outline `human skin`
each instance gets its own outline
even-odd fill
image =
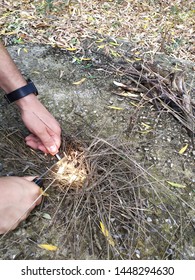
[[[41,202],[40,188],[36,184],[32,182],[33,178],[25,177],[2,177],[0,180],[0,234],[4,234],[11,230],[15,229],[19,225],[21,221],[25,220],[33,209]],[[33,93],[23,98],[20,99],[15,102],[19,108],[23,122],[30,132],[30,133],[25,139],[27,145],[34,149],[38,149],[45,153],[49,153],[54,155],[58,152],[61,142],[61,129],[59,124]],[[26,85],[27,83],[2,43],[0,43],[0,86],[5,92],[7,94],[17,89]]]
[[[37,185],[32,182],[33,177],[1,177],[0,180],[0,235],[14,229],[18,226],[20,222],[26,219],[31,211],[33,210],[35,206],[39,205],[41,201],[40,189]]]
[[[53,155],[57,153],[61,143],[61,129],[59,124],[38,99],[33,93],[27,96],[16,101],[17,106],[19,107],[22,119],[25,125],[31,133],[25,140],[27,145],[34,149],[39,149],[45,153],[49,153]],[[15,64],[4,46],[0,42],[0,87],[8,94],[13,91],[27,84],[26,80],[23,77]]]

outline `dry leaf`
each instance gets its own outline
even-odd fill
[[[126,85],[122,83],[115,81],[113,81],[114,84],[119,87],[126,87]]]
[[[20,56],[21,48],[19,48],[17,52],[18,54],[18,56]]]
[[[79,85],[83,83],[86,79],[87,78],[82,78],[82,79],[76,82],[73,82],[74,85]]]
[[[38,244],[38,247],[42,249],[44,249],[50,251],[54,251],[58,250],[58,247],[54,245],[48,244]]]
[[[180,149],[179,154],[183,154],[187,149],[188,148],[188,144],[185,145],[185,146]]]
[[[90,61],[92,59],[90,58],[84,58],[84,57],[80,59],[83,61]]]
[[[98,49],[102,49],[106,46],[104,45],[100,45],[99,47],[98,45]]]
[[[76,51],[78,49],[76,48],[72,48],[68,47],[67,49],[66,47],[66,50],[71,51]]]
[[[43,197],[44,196],[48,197],[50,195],[48,194],[41,188],[40,189],[40,193]]]
[[[107,106],[107,108],[118,110],[124,110],[124,108],[113,106]]]
[[[103,223],[100,221],[100,224],[101,230],[103,234],[106,238],[110,245],[115,246],[114,240],[113,239],[111,235]]]
[[[95,43],[99,43],[104,41],[104,39],[100,39],[95,41],[97,42]]]
[[[144,134],[146,134],[152,131],[152,129],[147,129],[149,130],[145,130],[139,131],[139,133]]]
[[[142,105],[141,107],[140,104],[137,104],[133,102],[130,102],[131,105],[139,108],[143,108],[145,106]]]
[[[115,46],[119,46],[119,44],[115,42],[109,42],[109,44]]]
[[[152,128],[151,127],[151,126],[143,122],[141,122],[142,125],[148,129]]]
[[[185,188],[187,187],[183,185],[178,183],[167,181],[168,184],[174,187],[179,188]]]
[[[44,213],[43,212],[42,217],[48,220],[51,220],[52,219],[50,215],[48,213]]]
[[[111,49],[111,54],[115,57],[120,57],[121,55],[119,53],[112,50]]]

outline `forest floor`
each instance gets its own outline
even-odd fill
[[[55,173],[48,173],[44,179],[44,185],[47,195],[44,200],[16,230],[0,237],[0,259],[195,259],[194,221],[195,211],[194,167],[195,155],[193,140],[186,129],[170,111],[157,107],[139,92],[122,92],[113,82],[121,82],[130,86],[128,70],[134,65],[152,65],[156,63],[165,74],[184,69],[187,92],[194,98],[194,47],[193,43],[194,11],[193,1],[89,1],[16,1],[2,1],[0,5],[0,15],[1,36],[14,60],[25,76],[30,77],[36,84],[40,93],[39,98],[59,121],[63,129],[61,153],[71,156],[68,152],[72,148],[75,168],[83,166],[86,171],[86,181],[75,186],[55,177]],[[15,107],[6,105],[1,97],[0,108],[0,176],[42,175],[56,161],[49,155],[44,155],[25,146],[23,139],[27,132]]]

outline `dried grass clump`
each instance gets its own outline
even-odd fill
[[[79,188],[83,186],[84,181],[85,181],[87,176],[87,172],[84,160],[85,157],[83,153],[81,154],[77,151],[72,150],[68,155],[65,154],[63,158],[63,164],[61,164],[57,165],[57,170],[55,174],[54,172],[54,176],[58,181],[61,187],[67,187],[65,186],[71,187],[75,187]]]
[[[174,116],[187,130],[193,141],[195,133],[195,103],[193,95],[193,90],[186,86],[186,73],[185,69],[174,70],[170,70],[164,69],[157,63],[152,63],[145,61],[135,63],[126,65],[127,66],[114,67],[120,75],[125,78],[125,84],[120,82],[114,81],[115,86],[123,90],[115,92],[114,93],[121,96],[139,101],[139,107],[143,105],[148,102],[153,104],[155,108],[159,111],[166,111]]]
[[[181,246],[183,240],[174,241],[174,234],[179,230],[180,218],[183,220],[184,214],[181,209],[180,198],[183,204],[188,204],[180,196],[155,177],[146,169],[136,161],[130,143],[122,143],[119,139],[115,138],[106,140],[100,138],[96,138],[85,149],[85,160],[87,164],[88,171],[88,175],[82,188],[75,190],[66,188],[61,190],[61,194],[58,193],[59,208],[55,211],[56,223],[62,222],[58,225],[58,229],[61,234],[61,248],[69,248],[69,256],[77,259],[89,257],[101,259],[122,259],[145,258],[156,255],[159,259],[163,259],[167,258],[168,250],[174,243],[174,256],[179,259],[182,255]],[[166,227],[167,220],[169,220],[172,226],[170,228]],[[186,222],[186,232],[190,226]],[[178,207],[182,211],[178,216]]]

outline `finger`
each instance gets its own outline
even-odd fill
[[[40,141],[38,137],[33,134],[29,134],[25,139],[27,141],[31,141],[31,140],[35,142]]]
[[[38,150],[38,146],[36,142],[32,141],[26,141],[26,145],[36,150],[37,148]]]
[[[42,151],[44,153],[48,154],[48,151],[43,144],[39,144],[41,145],[38,145],[38,149]]]
[[[34,207],[40,204],[42,200],[41,191],[40,187],[36,185],[37,187],[36,194],[37,198],[36,198],[34,203],[33,203],[29,209],[31,212],[32,210],[32,209],[36,208]],[[31,182],[35,184],[33,181],[36,177],[37,176],[27,176],[23,177],[24,179]]]
[[[33,181],[37,176],[27,176],[23,177],[25,180],[29,181]]]
[[[44,153],[48,153],[48,151],[42,143],[37,137],[32,134],[30,135],[25,138],[26,144],[27,145],[32,148],[36,150],[37,149],[41,150]]]
[[[39,137],[42,143],[50,154],[55,155],[57,152],[58,154],[58,148],[54,140],[50,135],[47,130],[43,131],[39,136]]]
[[[52,129],[47,128],[47,130],[49,134],[53,139],[57,147],[59,148],[61,144],[61,130],[60,126],[56,126],[58,127],[54,130],[56,131],[50,130]]]
[[[59,135],[53,134],[55,135],[51,135],[55,143],[59,150],[61,143],[61,137],[57,136]]]

